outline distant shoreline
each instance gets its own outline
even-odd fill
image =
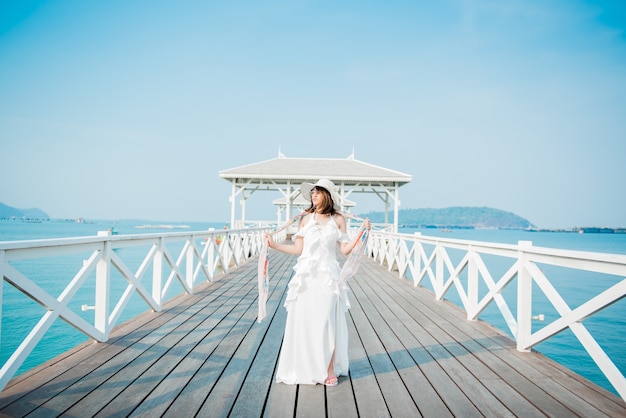
[[[622,234],[626,233],[626,228],[619,228],[597,227],[577,227],[573,228],[562,228],[558,229],[540,228],[533,228],[528,231],[535,232],[564,232],[581,233],[579,234],[588,233],[613,234]]]
[[[429,229],[438,229],[447,231],[452,230],[494,229],[505,230],[522,230],[532,232],[558,232],[577,233],[582,234],[586,233],[603,234],[626,234],[626,227],[622,228],[602,227],[582,227],[560,228],[517,228],[491,227],[468,225],[434,225],[412,224],[400,224],[399,227],[416,229],[420,228]],[[7,216],[9,217],[0,217],[0,220],[7,221],[20,221],[26,223],[57,222],[80,223],[95,223],[95,220],[88,221],[83,218],[72,219],[70,218],[47,218],[25,217]],[[136,228],[189,228],[188,225],[160,225],[140,225],[134,227]]]
[[[495,229],[502,230],[520,230],[532,232],[556,232],[577,233],[581,234],[588,233],[611,234],[626,234],[626,228],[593,227],[552,228],[513,228],[491,227],[472,226],[436,225],[399,224],[399,226],[403,228],[412,228],[416,229],[420,228],[429,229],[439,229],[444,231],[455,230]]]

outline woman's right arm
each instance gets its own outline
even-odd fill
[[[294,244],[286,244],[278,243],[274,242],[271,234],[266,233],[266,237],[269,247],[288,254],[300,255],[302,253],[303,245],[303,236],[296,236],[295,239]],[[307,223],[309,217],[305,217],[300,219],[299,230]]]
[[[278,243],[274,242],[271,238],[268,242],[269,247],[288,254],[299,255],[302,253],[303,245],[303,237],[298,236],[300,237],[296,237],[294,244],[286,244]]]

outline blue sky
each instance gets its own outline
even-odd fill
[[[354,150],[356,159],[413,175],[413,182],[401,189],[402,208],[488,206],[516,213],[540,227],[626,226],[626,7],[622,1],[535,0],[525,1],[199,1],[23,1],[0,2],[0,202],[20,208],[39,207],[53,217],[108,219],[134,218],[179,221],[228,221],[230,184],[219,178],[218,171],[277,157],[279,151],[290,157],[345,158]],[[249,200],[247,218],[274,218],[273,195]],[[354,197],[356,214],[383,209],[381,202]]]

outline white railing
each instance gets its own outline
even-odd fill
[[[534,247],[530,241],[521,241],[515,245],[438,238],[406,234],[396,234],[374,231],[370,239],[369,246],[370,256],[390,270],[398,270],[398,277],[412,279],[415,286],[424,285],[427,277],[437,300],[442,300],[454,287],[469,320],[476,320],[490,304],[494,302],[516,341],[518,350],[525,351],[569,328],[621,397],[626,400],[626,380],[623,374],[605,352],[582,322],[620,300],[626,296],[626,255],[595,253]],[[584,301],[574,308],[570,307],[544,272],[563,269],[608,275],[614,278],[609,287],[598,291],[595,295],[583,294]],[[533,295],[533,288],[540,290],[554,311],[554,320],[533,331],[533,319],[545,320],[543,314],[533,315],[538,297]],[[487,268],[486,259],[495,258],[506,260],[503,274],[494,277],[495,271]],[[505,291],[513,295],[508,302],[503,295]],[[516,307],[515,315],[509,305]]]
[[[60,318],[93,340],[101,342],[106,341],[134,294],[139,294],[149,309],[159,312],[167,300],[183,292],[191,294],[200,282],[213,280],[219,275],[243,263],[260,252],[263,236],[267,228],[158,234],[124,235],[112,235],[108,232],[99,233],[98,237],[86,237],[6,242],[0,242],[0,274],[4,281],[42,307],[43,314],[26,336],[0,369],[0,391],[4,388],[56,320]],[[61,290],[52,291],[44,288],[41,276],[61,258],[68,265],[62,276],[71,279],[59,284]],[[7,307],[3,303],[3,287],[0,283],[0,325]],[[141,280],[150,275],[151,280]],[[85,304],[86,299],[94,305]],[[11,319],[22,321],[22,317]]]
[[[4,388],[58,317],[95,341],[106,341],[128,305],[132,295],[139,295],[149,310],[160,311],[166,301],[180,293],[192,294],[199,282],[210,281],[259,253],[266,228],[157,234],[118,235],[26,241],[0,242],[0,274],[7,283],[43,308],[43,314],[0,369],[0,390]],[[369,242],[369,256],[390,270],[397,270],[399,277],[412,279],[415,286],[430,283],[437,300],[450,296],[454,288],[469,320],[477,320],[489,305],[496,306],[517,343],[518,350],[525,351],[569,328],[623,399],[626,399],[626,379],[583,324],[585,320],[626,297],[626,256],[533,247],[529,241],[521,241],[516,245],[457,240],[406,234],[396,234],[378,230],[372,232]],[[571,308],[545,274],[551,266],[615,276],[615,283]],[[70,260],[68,278],[57,292],[45,289],[36,276],[51,263],[66,258]],[[555,319],[533,332],[533,316],[537,299],[532,287],[540,289],[556,312]],[[509,261],[500,274],[486,260],[492,257]],[[3,289],[0,285],[0,316],[5,316]],[[39,260],[34,272],[23,267],[32,265]],[[514,295],[506,300],[506,291]],[[275,239],[285,239],[284,232]],[[119,297],[112,291],[117,286]]]

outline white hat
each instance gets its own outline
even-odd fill
[[[338,212],[341,208],[341,199],[338,193],[336,192],[334,183],[328,179],[320,179],[314,184],[305,182],[301,184],[300,189],[301,194],[304,199],[311,201],[311,197],[310,192],[315,187],[319,187],[323,188],[329,192],[331,196],[333,203],[333,208]]]

